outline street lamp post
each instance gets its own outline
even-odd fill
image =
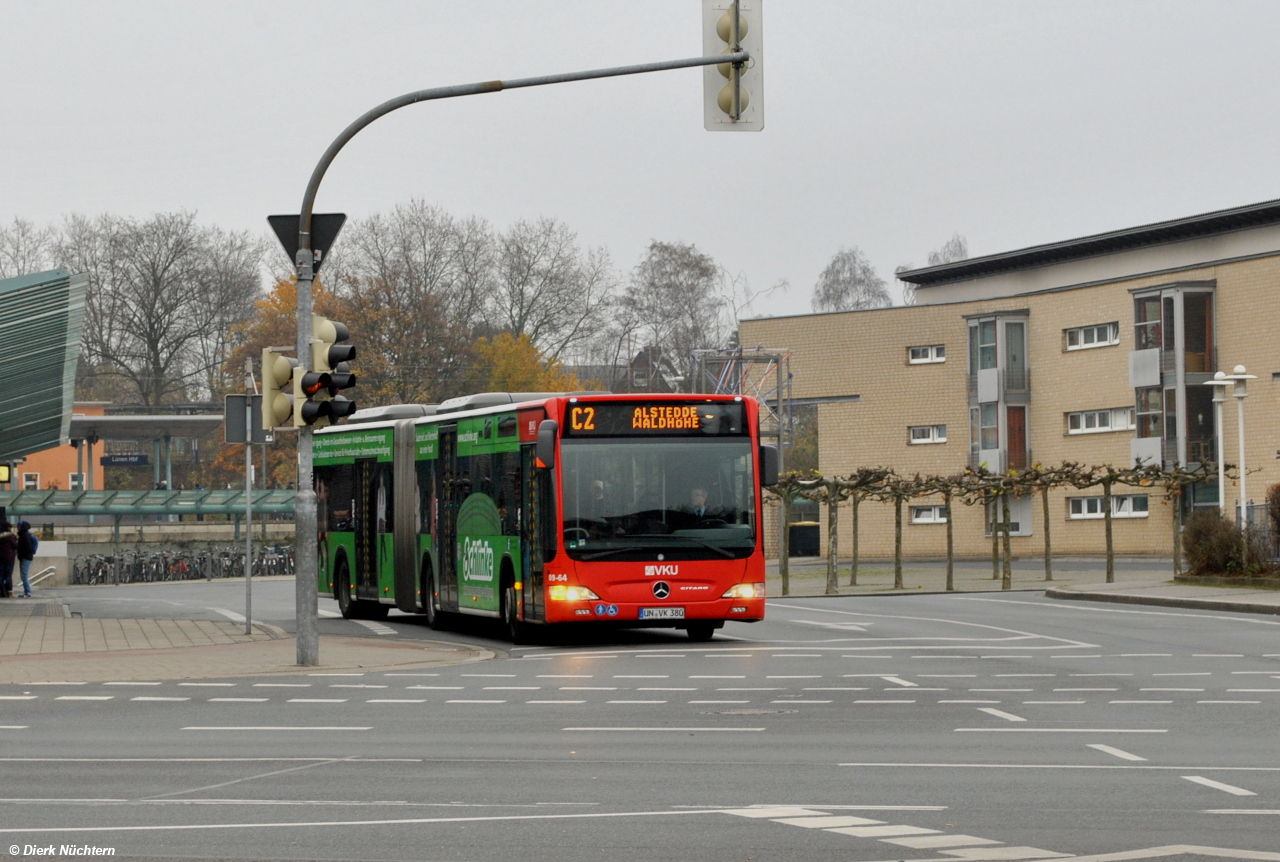
[[[1238,414],[1238,438],[1240,489],[1240,502],[1242,537],[1242,574],[1246,574],[1248,537],[1248,500],[1246,488],[1247,471],[1245,449],[1244,408],[1244,400],[1247,396],[1247,379],[1257,379],[1255,375],[1247,374],[1245,366],[1239,365],[1234,367],[1232,375],[1226,377],[1235,383],[1233,394],[1237,400]]]
[[[1223,407],[1226,400],[1226,388],[1230,383],[1224,371],[1217,371],[1212,381],[1207,381],[1204,385],[1214,386],[1213,399],[1215,414],[1216,448],[1216,456],[1218,476],[1218,492],[1220,513],[1225,514],[1225,485]]]

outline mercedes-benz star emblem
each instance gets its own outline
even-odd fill
[[[653,584],[652,591],[655,597],[659,599],[665,599],[670,595],[671,589],[669,584],[664,581],[659,581]]]

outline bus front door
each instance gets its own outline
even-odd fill
[[[439,455],[435,474],[436,496],[439,506],[434,545],[437,551],[438,570],[437,576],[442,610],[458,610],[458,590],[456,560],[456,517],[460,503],[457,470],[456,426],[442,426],[438,436]]]

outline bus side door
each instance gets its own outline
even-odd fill
[[[442,426],[438,436],[439,454],[435,474],[438,515],[435,525],[434,545],[438,564],[437,583],[442,610],[456,610],[458,605],[458,588],[456,564],[456,519],[461,500],[458,495],[457,472],[456,426]]]
[[[355,538],[355,552],[356,598],[376,601],[378,597],[378,575],[377,494],[374,486],[377,473],[377,462],[373,459],[360,459],[355,462],[355,510],[353,514]]]

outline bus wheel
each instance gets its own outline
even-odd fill
[[[352,619],[358,617],[357,603],[352,600],[350,592],[349,570],[344,557],[338,564],[335,575],[337,598],[341,614],[344,619]]]
[[[423,605],[427,624],[433,630],[442,628],[441,615],[435,605],[435,585],[434,574],[429,561],[424,560],[422,569],[423,573],[422,577]]]
[[[703,642],[711,640],[717,627],[713,622],[696,622],[690,623],[687,627],[687,634],[690,640],[696,642]]]
[[[529,638],[529,627],[522,621],[518,619],[516,592],[513,585],[508,584],[503,591],[503,603],[502,616],[507,628],[509,637],[512,643],[517,645],[526,643]]]

